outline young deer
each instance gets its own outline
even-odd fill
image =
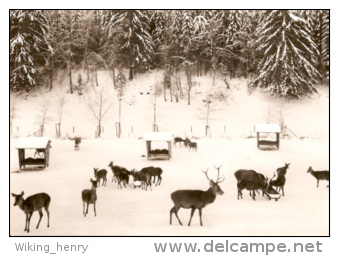
[[[131,175],[131,172],[129,171],[125,168],[120,166],[114,165],[113,166],[113,161],[111,161],[108,166],[109,167],[111,168],[113,174],[112,181],[113,182],[114,178],[117,182],[118,180],[118,174],[121,172],[123,172],[127,174],[127,175]],[[127,183],[128,185],[128,182]]]
[[[134,169],[132,172],[134,180],[136,181],[140,181],[141,183],[141,188],[147,191],[148,186],[150,186],[150,190],[152,191],[152,183],[151,174],[147,172],[136,172]]]
[[[286,164],[286,162],[284,167],[277,168],[277,169],[276,171],[278,176],[281,175],[286,175],[287,171],[287,170],[289,167],[290,163]]]
[[[15,201],[14,206],[18,205],[22,211],[26,214],[26,218],[25,227],[24,231],[27,231],[29,233],[30,220],[32,216],[34,211],[38,211],[40,216],[36,229],[38,229],[41,220],[43,215],[42,210],[42,208],[44,208],[47,214],[48,219],[47,226],[48,228],[49,226],[49,210],[48,210],[51,199],[49,195],[45,193],[40,193],[27,197],[25,201],[23,198],[24,193],[22,190],[22,193],[18,195],[12,193],[12,196],[15,197]]]
[[[172,214],[174,213],[178,220],[180,225],[182,225],[177,213],[181,207],[187,209],[191,209],[191,214],[188,226],[190,226],[193,215],[196,209],[200,210],[199,211],[200,221],[200,225],[203,226],[202,221],[202,210],[206,205],[214,202],[216,198],[216,195],[221,195],[224,193],[218,184],[224,181],[224,177],[219,178],[219,173],[221,167],[214,167],[218,170],[218,174],[216,182],[215,182],[209,178],[207,173],[208,169],[204,172],[207,178],[210,182],[210,187],[207,191],[197,190],[180,190],[176,191],[171,194],[171,198],[174,204],[173,208],[170,211],[170,224],[172,224]]]
[[[282,173],[278,174],[278,176],[276,180],[274,180],[272,179],[276,176],[274,172],[274,175],[270,181],[269,184],[269,186],[273,186],[276,187],[277,191],[282,191],[282,195],[284,196],[284,186],[286,182],[286,180],[285,175],[281,174]]]
[[[192,147],[193,151],[195,150],[196,153],[197,151],[197,143],[195,142],[189,142],[189,151],[190,151]]]
[[[88,210],[89,204],[93,204],[94,206],[94,212],[96,217],[96,206],[97,196],[96,191],[97,185],[97,181],[95,180],[90,179],[90,181],[92,184],[92,188],[90,189],[86,189],[82,191],[83,210],[83,212],[85,218],[87,213],[88,215]],[[85,210],[85,204],[87,204],[86,213]]]
[[[102,169],[98,171],[99,168],[93,168],[94,170],[94,175],[97,181],[98,181],[98,185],[100,186],[100,180],[103,179],[103,181],[102,186],[106,186],[107,178],[106,179],[107,174],[107,170],[103,169]]]
[[[308,171],[306,172],[309,173],[317,179],[317,188],[319,184],[319,180],[325,180],[329,181],[329,171],[315,171],[311,168],[313,167],[309,167]],[[326,186],[329,187],[329,185]]]

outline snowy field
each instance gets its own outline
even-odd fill
[[[154,83],[154,74],[141,74],[127,85],[122,103],[122,138],[118,139],[115,134],[115,124],[118,120],[118,101],[114,90],[110,91],[114,104],[103,124],[104,132],[101,139],[94,138],[97,123],[93,119],[86,103],[94,88],[87,87],[83,96],[67,93],[67,85],[57,87],[52,91],[23,99],[17,98],[18,115],[14,122],[14,130],[10,142],[10,192],[18,194],[25,191],[24,198],[35,193],[46,192],[51,196],[50,213],[50,228],[46,228],[47,218],[45,212],[39,230],[35,229],[39,216],[36,211],[31,220],[31,236],[311,236],[329,236],[329,193],[328,182],[322,181],[317,189],[316,179],[306,172],[310,165],[315,170],[329,170],[329,92],[326,86],[317,88],[319,93],[300,100],[284,101],[280,98],[272,97],[257,90],[249,95],[246,89],[246,79],[230,80],[230,90],[225,93],[226,100],[220,101],[215,96],[210,108],[211,133],[205,138],[206,108],[202,100],[206,97],[206,90],[218,95],[223,85],[221,79],[215,88],[203,87],[212,80],[209,76],[196,78],[196,85],[192,90],[191,106],[187,106],[187,98],[177,103],[164,102],[162,94],[157,99],[157,122],[160,131],[170,131],[175,136],[197,137],[198,153],[190,152],[184,147],[173,147],[173,159],[149,161],[141,155],[146,155],[146,144],[139,138],[151,129],[153,121],[153,104],[152,87]],[[180,226],[174,215],[173,224],[169,226],[169,213],[173,205],[169,194],[180,189],[209,189],[209,183],[202,171],[208,168],[210,177],[216,177],[214,166],[222,165],[221,172],[226,178],[220,185],[224,193],[202,211],[203,228],[199,224],[199,214],[196,210],[191,227],[187,226],[191,210],[181,209],[178,214],[184,226]],[[50,166],[45,169],[19,169],[18,153],[15,148],[19,137],[28,135],[38,130],[37,116],[42,97],[48,98],[51,107],[49,120],[45,127],[45,135],[51,138]],[[278,167],[282,167],[285,163],[291,163],[286,176],[285,195],[276,202],[259,195],[254,202],[247,191],[243,191],[243,200],[237,200],[237,190],[234,172],[239,169],[252,169],[271,177]],[[120,190],[112,180],[112,173],[108,166],[110,162],[130,169],[154,166],[163,168],[163,179],[160,186],[153,186],[151,191],[144,191],[130,186]],[[305,138],[301,140],[290,133],[291,139],[283,139],[279,150],[258,150],[255,138],[245,139],[253,134],[254,123],[278,123],[281,112],[285,123],[297,136]],[[91,187],[90,179],[94,177],[93,167],[104,168],[108,171],[107,187],[98,187],[97,217],[94,217],[93,206],[89,206],[89,215],[83,218],[81,191]],[[55,124],[57,120],[54,109],[57,94],[64,94],[67,100],[62,123],[62,136],[77,136],[83,137],[79,152],[74,150],[74,141],[55,138]],[[19,208],[13,206],[14,198],[10,195],[10,236],[24,236],[25,215]],[[99,84],[112,84],[107,76],[99,73]],[[26,157],[33,157],[34,151],[26,151]],[[166,144],[160,144],[158,148],[165,148]]]
[[[50,166],[44,170],[20,170],[17,161],[17,153],[14,148],[17,141],[15,138],[11,143],[10,190],[15,193],[26,192],[24,197],[39,192],[47,192],[51,197],[50,213],[51,211],[50,228],[46,228],[47,219],[45,214],[38,230],[34,229],[40,216],[36,213],[32,216],[30,236],[94,236],[98,235],[117,236],[145,235],[208,236],[321,236],[329,235],[329,190],[325,181],[320,182],[319,188],[316,188],[316,179],[306,172],[309,166],[328,168],[328,140],[300,140],[294,139],[282,141],[280,150],[257,150],[255,139],[234,140],[222,139],[202,139],[198,141],[198,153],[190,152],[183,147],[173,148],[173,157],[170,161],[164,160],[147,161],[142,155],[146,152],[145,141],[130,139],[98,140],[83,140],[79,151],[73,150],[73,141],[53,140],[52,146]],[[207,190],[209,182],[201,171],[209,168],[210,178],[217,174],[213,166],[222,165],[221,173],[225,175],[225,181],[219,185],[225,193],[217,197],[215,202],[203,209],[203,221],[204,227],[200,227],[198,211],[193,218],[191,227],[187,226],[191,210],[181,209],[178,215],[185,226],[180,227],[174,215],[172,227],[169,223],[169,212],[173,205],[169,195],[174,191],[180,189],[198,189]],[[285,196],[276,202],[260,195],[255,202],[250,197],[248,191],[244,191],[243,200],[237,200],[236,180],[233,174],[239,168],[251,168],[271,177],[276,168],[283,166],[285,162],[291,164],[287,172],[287,180],[285,188]],[[145,191],[129,186],[125,189],[117,189],[117,183],[112,182],[112,173],[107,166],[111,160],[129,169],[146,167],[151,165],[163,168],[163,180],[160,186],[153,186],[151,191]],[[94,217],[93,206],[90,206],[88,216],[83,218],[82,211],[81,191],[91,186],[90,180],[93,176],[93,167],[107,168],[109,174],[106,187],[98,187],[97,217]],[[27,235],[23,232],[25,218],[23,212],[17,207],[12,207],[15,198],[11,197],[10,216],[11,235]]]

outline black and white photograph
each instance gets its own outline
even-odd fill
[[[240,9],[207,9],[203,10],[169,9],[121,9],[117,10],[99,9],[10,9],[9,14],[9,201],[9,237],[202,237],[330,237],[330,9],[270,9],[266,10]]]

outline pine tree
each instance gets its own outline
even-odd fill
[[[283,95],[293,95],[299,98],[301,94],[315,90],[314,85],[317,81],[318,72],[315,67],[315,60],[314,55],[317,51],[315,43],[311,39],[309,33],[306,29],[306,21],[297,15],[297,13],[289,10],[276,11],[270,11],[267,16],[260,25],[257,32],[260,36],[257,41],[257,50],[261,58],[259,65],[259,74],[252,84],[254,86],[266,87],[272,93],[277,93]]]
[[[125,11],[118,12],[112,17],[111,21],[110,26],[118,26],[122,27],[125,33],[123,38],[122,51],[126,54],[128,61],[130,69],[129,80],[133,80],[134,68],[137,66],[149,66],[152,60],[152,56],[154,52],[154,43],[150,34],[149,33],[149,20],[147,16],[141,11],[137,10],[129,10]]]
[[[43,11],[39,10],[11,10],[10,13],[10,88],[15,91],[24,90],[29,91],[38,85],[37,79],[38,79],[37,75],[41,67],[45,64],[44,53],[48,51],[45,37],[48,32],[47,22]]]

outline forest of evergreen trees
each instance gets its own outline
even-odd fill
[[[234,79],[237,70],[241,70],[245,78],[250,72],[256,75],[249,86],[254,87],[258,86],[278,94],[299,96],[305,93],[315,91],[314,85],[325,82],[329,76],[329,10],[270,10],[266,11],[248,10],[10,10],[10,88],[12,92],[25,90],[30,91],[41,85],[43,77],[49,77],[49,86],[52,91],[57,69],[66,69],[69,79],[70,92],[73,93],[74,78],[71,71],[82,64],[85,70],[87,83],[91,74],[95,74],[99,70],[110,70],[115,84],[115,69],[129,68],[129,79],[132,80],[135,73],[155,68],[161,68],[165,70],[164,76],[176,83],[179,71],[184,71],[188,78],[193,75],[201,76],[209,70],[213,73],[213,85],[217,71]]]

